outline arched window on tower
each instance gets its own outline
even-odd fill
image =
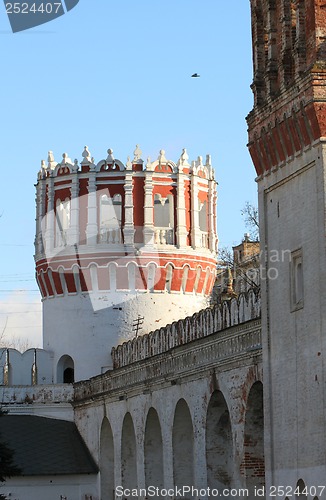
[[[63,202],[59,198],[56,203],[56,246],[58,247],[67,246],[67,233],[70,223],[70,201],[67,197]]]
[[[100,242],[105,242],[113,244],[121,243],[121,233],[122,211],[122,198],[120,194],[116,194],[112,197],[108,196],[107,194],[103,194],[100,199]]]
[[[63,355],[58,362],[57,367],[57,383],[74,383],[74,362],[72,358],[68,355]]]
[[[165,288],[169,293],[171,290],[173,273],[173,268],[172,264],[169,263],[166,267],[166,281]]]
[[[201,233],[201,246],[204,248],[208,248],[208,227],[207,218],[208,220],[207,213],[207,203],[205,200],[202,204],[199,200],[199,226]]]
[[[174,244],[174,202],[173,197],[170,193],[166,198],[162,198],[161,194],[156,193],[154,196],[154,215],[155,237],[155,244]]]

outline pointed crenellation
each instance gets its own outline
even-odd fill
[[[196,163],[197,169],[199,166],[199,168],[203,166],[203,158],[202,156],[198,156]]]
[[[54,170],[57,164],[54,159],[54,156],[52,151],[49,151],[48,154],[48,171]]]
[[[93,163],[91,156],[91,154],[88,148],[88,146],[85,146],[82,155],[83,159],[81,163],[82,167],[83,165],[88,166],[92,163]]]
[[[135,149],[134,152],[134,156],[133,163],[142,163],[143,161],[141,157],[142,156],[142,152],[138,144],[137,144]]]
[[[130,159],[130,155],[129,157],[128,155],[126,165],[126,170],[132,170],[132,163]]]
[[[113,155],[113,151],[110,147],[107,151],[108,155],[106,161],[109,164],[114,164],[115,160],[114,156]]]
[[[69,157],[67,153],[63,153],[62,156],[63,159],[61,163],[61,166],[65,166],[69,165],[70,166],[72,165],[72,161]]]
[[[72,168],[73,172],[77,172],[79,169],[79,164],[78,159],[75,159],[74,161],[73,170]]]
[[[182,167],[189,167],[190,165],[188,161],[189,160],[189,156],[187,153],[187,151],[185,147],[182,151],[182,153],[177,163],[177,165],[179,168]]]
[[[159,153],[158,160],[160,164],[164,164],[167,163],[167,160],[165,156],[165,150],[163,149],[161,149]]]
[[[149,156],[147,157],[146,170],[147,171],[152,171],[153,169],[151,160]]]

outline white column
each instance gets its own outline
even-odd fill
[[[46,181],[41,178],[38,182],[36,189],[36,228],[35,247],[35,251],[36,255],[42,254],[44,250],[42,228],[42,223],[45,213],[45,195]]]
[[[144,189],[145,193],[144,210],[144,227],[143,231],[144,237],[144,245],[153,245],[154,241],[154,219],[153,196],[153,172],[149,171],[145,171],[145,178]]]
[[[125,176],[125,183],[124,187],[125,193],[125,219],[123,231],[124,237],[124,245],[134,245],[134,235],[135,231],[134,227],[133,210],[134,209],[133,202],[133,186],[132,171],[126,171]]]
[[[86,230],[87,245],[96,245],[97,241],[98,232],[97,217],[97,207],[96,184],[96,171],[89,171],[88,188],[88,219],[87,223]]]
[[[185,195],[185,174],[178,172],[177,179],[177,227],[176,234],[177,244],[178,248],[187,246],[187,235],[186,218]]]
[[[199,192],[198,185],[198,177],[193,172],[191,175],[191,234],[192,246],[195,250],[195,248],[201,248],[201,233],[199,225],[199,205],[198,192]]]
[[[45,241],[45,248],[46,252],[52,251],[54,247],[54,224],[55,220],[54,205],[54,178],[50,176],[47,180],[47,206],[46,219],[45,217],[46,222]]]
[[[215,194],[216,196],[215,181],[213,180],[209,180],[208,197],[208,215],[209,229],[208,227],[209,234],[209,248],[211,252],[216,252],[216,237],[215,216],[214,218],[215,210]]]
[[[70,225],[68,233],[68,244],[71,245],[79,244],[79,177],[76,171],[72,177],[71,191],[70,214]]]

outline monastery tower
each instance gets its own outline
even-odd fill
[[[190,164],[185,149],[177,163],[167,160],[162,149],[156,162],[147,161],[145,168],[137,145],[132,162],[129,158],[125,165],[114,157],[112,150],[108,150],[107,158],[95,163],[86,146],[80,166],[76,159],[73,163],[65,153],[60,163],[54,162],[53,153],[49,152],[48,163],[42,162],[37,184],[37,204],[35,252],[36,274],[43,301],[43,332],[44,348],[53,352],[57,382],[78,380],[96,375],[112,367],[110,352],[113,346],[192,314],[207,306],[215,276],[217,239],[216,230],[216,184],[209,154],[204,164],[202,157]]]
[[[262,326],[264,371],[265,453],[267,496],[271,485],[277,486],[298,485],[302,494],[300,498],[319,498],[314,487],[325,484],[326,470],[325,446],[326,376],[325,360],[326,350],[326,260],[325,247],[326,143],[326,3],[320,0],[251,0],[254,70],[254,110],[248,115],[249,135],[249,148],[258,177],[260,224],[260,238],[266,261],[262,279]]]

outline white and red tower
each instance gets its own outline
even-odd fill
[[[201,156],[189,165],[186,149],[176,164],[166,159],[163,149],[155,162],[148,159],[145,168],[137,145],[132,162],[128,159],[125,165],[114,158],[112,150],[108,149],[108,157],[96,164],[85,146],[82,163],[72,162],[65,153],[61,163],[56,163],[50,151],[47,165],[44,160],[38,176],[35,254],[37,280],[43,299],[43,332],[44,348],[53,352],[56,382],[78,380],[96,375],[112,367],[110,352],[112,347],[120,343],[192,314],[206,306],[212,289],[215,277],[217,240],[216,227],[216,184],[209,154],[204,164]]]

